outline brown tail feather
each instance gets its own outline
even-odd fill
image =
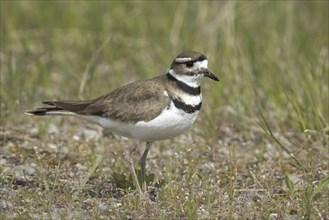
[[[75,113],[79,114],[80,113],[84,111],[86,107],[87,107],[93,102],[89,101],[43,101],[42,103],[46,105],[49,105],[51,107],[42,107],[31,110],[25,111],[25,114],[32,115],[42,116],[51,115],[71,115]]]
[[[66,101],[45,101],[42,103],[48,105],[53,106],[59,110],[64,110],[78,114],[84,111],[92,102],[91,100],[81,101],[68,101],[64,100]],[[54,108],[49,108],[52,110]]]
[[[62,114],[60,113],[61,111],[63,115],[66,111],[64,109],[56,107],[43,107],[41,108],[37,108],[33,110],[28,110],[24,112],[25,114],[32,115],[43,116],[47,115],[51,115],[51,113],[53,113],[57,112],[57,114]]]

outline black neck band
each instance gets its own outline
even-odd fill
[[[167,73],[167,77],[169,80],[170,81],[174,82],[175,86],[186,93],[190,95],[200,95],[201,91],[200,86],[195,88],[188,85],[181,81],[180,81],[173,76],[169,73]]]
[[[180,109],[187,113],[194,113],[195,111],[199,111],[201,108],[202,103],[201,101],[198,105],[194,106],[186,104],[183,102],[177,99],[174,99],[172,100],[176,108]]]

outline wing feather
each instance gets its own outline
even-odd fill
[[[117,89],[107,95],[99,98],[93,103],[86,108],[81,114],[90,115],[97,115],[115,120],[118,120],[122,122],[130,122],[135,123],[139,121],[147,121],[151,120],[160,114],[162,110],[170,105],[170,101],[169,97],[164,95],[165,88],[164,81],[161,77],[159,77],[144,81],[139,81]]]
[[[169,107],[170,103],[169,97],[164,95],[165,88],[163,76],[160,76],[155,78],[143,81],[138,81],[119,88],[108,94],[92,100],[73,101],[69,100],[53,101],[45,101],[42,103],[51,106],[49,107],[44,107],[34,110],[25,112],[27,113],[37,115],[46,115],[51,112],[62,113],[74,113],[80,115],[90,115],[99,116],[122,122],[126,122],[135,123],[139,121],[148,121],[153,119],[161,113],[164,108]]]

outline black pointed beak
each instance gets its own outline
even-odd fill
[[[216,81],[220,81],[219,78],[209,71],[210,70],[205,70],[204,72],[204,76]]]

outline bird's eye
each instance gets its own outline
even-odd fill
[[[186,65],[188,67],[192,67],[193,66],[193,62],[187,62]]]

